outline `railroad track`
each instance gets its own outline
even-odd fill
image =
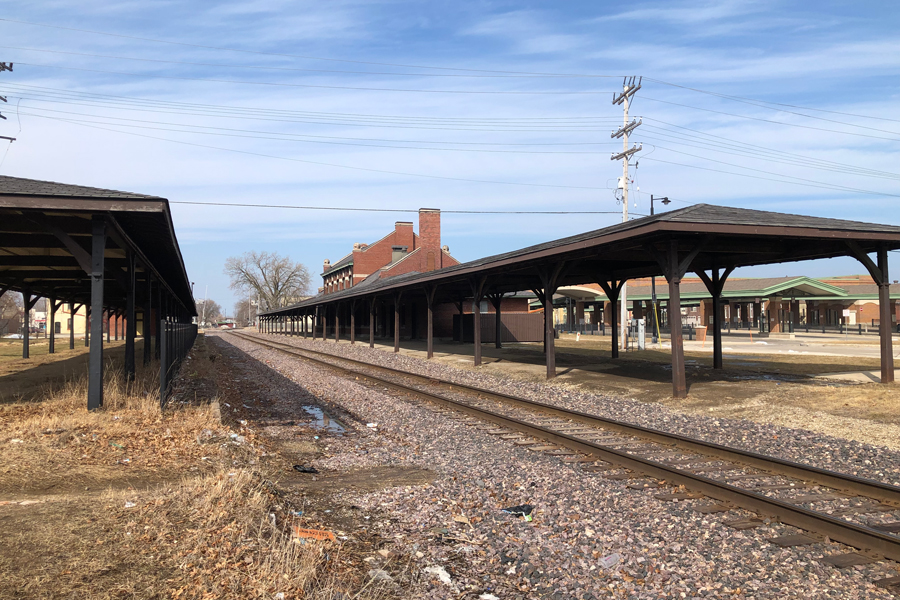
[[[447,408],[496,425],[488,431],[523,446],[562,455],[579,462],[598,461],[587,469],[611,472],[605,476],[615,479],[653,478],[686,488],[689,492],[657,495],[663,500],[709,497],[715,502],[699,508],[705,512],[724,512],[739,507],[756,513],[762,518],[725,521],[734,528],[747,529],[763,524],[763,517],[805,530],[809,535],[791,535],[769,540],[784,547],[811,544],[826,538],[857,548],[858,552],[829,556],[823,560],[841,568],[887,558],[900,563],[900,521],[868,525],[869,516],[900,516],[900,487],[875,481],[584,413],[493,391],[347,358],[234,332],[239,338],[353,375],[373,383],[432,401]],[[899,591],[900,577],[875,583]],[[652,482],[632,483],[635,489],[658,487]],[[611,473],[617,469],[626,469],[628,473]]]

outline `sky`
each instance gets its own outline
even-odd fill
[[[623,124],[623,109],[611,102],[628,75],[642,78],[629,115],[641,121],[630,142],[643,148],[631,159],[630,217],[649,214],[651,194],[673,200],[656,211],[704,203],[900,225],[900,14],[887,2],[683,2],[331,1],[243,0],[233,2],[42,1],[4,4],[0,17],[0,61],[14,63],[14,71],[1,73],[0,135],[18,138],[13,144],[0,143],[0,174],[159,195],[170,199],[176,232],[197,299],[208,296],[230,311],[236,299],[222,270],[226,258],[253,250],[278,252],[306,265],[317,288],[324,258],[335,262],[350,251],[354,242],[370,243],[386,235],[397,220],[414,221],[419,207],[442,208],[442,243],[462,262],[621,222],[623,209],[615,188],[623,166],[609,157],[623,146],[609,134]],[[864,273],[857,260],[841,259],[741,269],[734,276],[835,275]],[[564,211],[596,214],[458,214],[473,211]],[[259,205],[323,207],[330,210],[264,208]],[[408,212],[345,211],[336,208],[399,210]],[[252,208],[185,203],[250,204]]]

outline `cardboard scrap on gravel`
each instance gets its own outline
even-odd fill
[[[335,541],[336,539],[335,534],[329,531],[321,530],[306,529],[295,526],[293,528],[295,535],[299,538],[319,540],[324,540]]]

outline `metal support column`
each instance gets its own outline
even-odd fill
[[[31,310],[38,298],[32,296],[30,292],[22,292],[23,300],[23,348],[22,353],[23,359],[29,359],[29,348],[30,332],[29,330]]]
[[[77,305],[71,302],[69,304],[70,310],[70,314],[69,333],[70,331],[69,340],[69,349],[71,350],[75,348],[74,339],[75,317],[77,310]]]
[[[104,288],[105,255],[106,239],[106,224],[103,215],[93,215],[92,220],[91,290],[91,311],[96,318],[91,323],[91,341],[89,355],[88,410],[99,409],[103,403],[103,356],[102,319]]]
[[[55,333],[56,313],[61,303],[57,304],[56,299],[52,297],[47,300],[50,304],[50,317],[48,326],[49,338],[49,354],[55,354]]]
[[[160,291],[159,320],[158,331],[160,335],[157,346],[160,353],[159,379],[160,383],[160,405],[161,409],[165,405],[167,397],[168,387],[170,352],[169,348],[170,342],[170,337],[168,329],[168,316],[167,303]]]
[[[127,312],[126,321],[125,360],[125,375],[126,381],[131,382],[135,380],[135,350],[136,322],[135,299],[135,287],[136,273],[134,252],[131,250],[127,250],[127,267],[126,280],[127,284],[126,295],[126,308]]]
[[[143,365],[146,366],[150,364],[152,355],[152,325],[153,321],[152,316],[152,286],[151,273],[149,269],[145,269],[144,286],[144,292],[142,312],[143,344]]]

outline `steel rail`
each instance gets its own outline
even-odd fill
[[[717,500],[774,518],[783,523],[825,536],[869,554],[900,561],[900,537],[888,534],[725,483],[559,432],[521,420],[454,400],[438,394],[337,365],[321,359],[303,355],[301,351],[316,354],[406,376],[413,376],[431,381],[443,381],[390,368],[296,347],[278,342],[272,342],[241,334],[235,334],[240,338],[341,371],[372,381],[384,386],[425,398],[463,413],[550,441],[652,477],[683,486]],[[478,388],[444,382],[450,386],[483,392]],[[536,405],[535,410],[544,410],[544,404],[525,401]],[[276,346],[288,346],[291,351]]]
[[[787,460],[637,425],[514,396],[495,391],[418,374],[344,357],[269,340],[261,340],[245,334],[236,334],[261,344],[279,344],[298,351],[321,355],[406,377],[420,380],[432,385],[437,384],[469,391],[513,404],[520,407],[534,409],[591,426],[598,426],[630,435],[644,438],[661,444],[674,446],[720,459],[739,463],[765,471],[814,483],[841,491],[863,496],[900,506],[900,487]]]

